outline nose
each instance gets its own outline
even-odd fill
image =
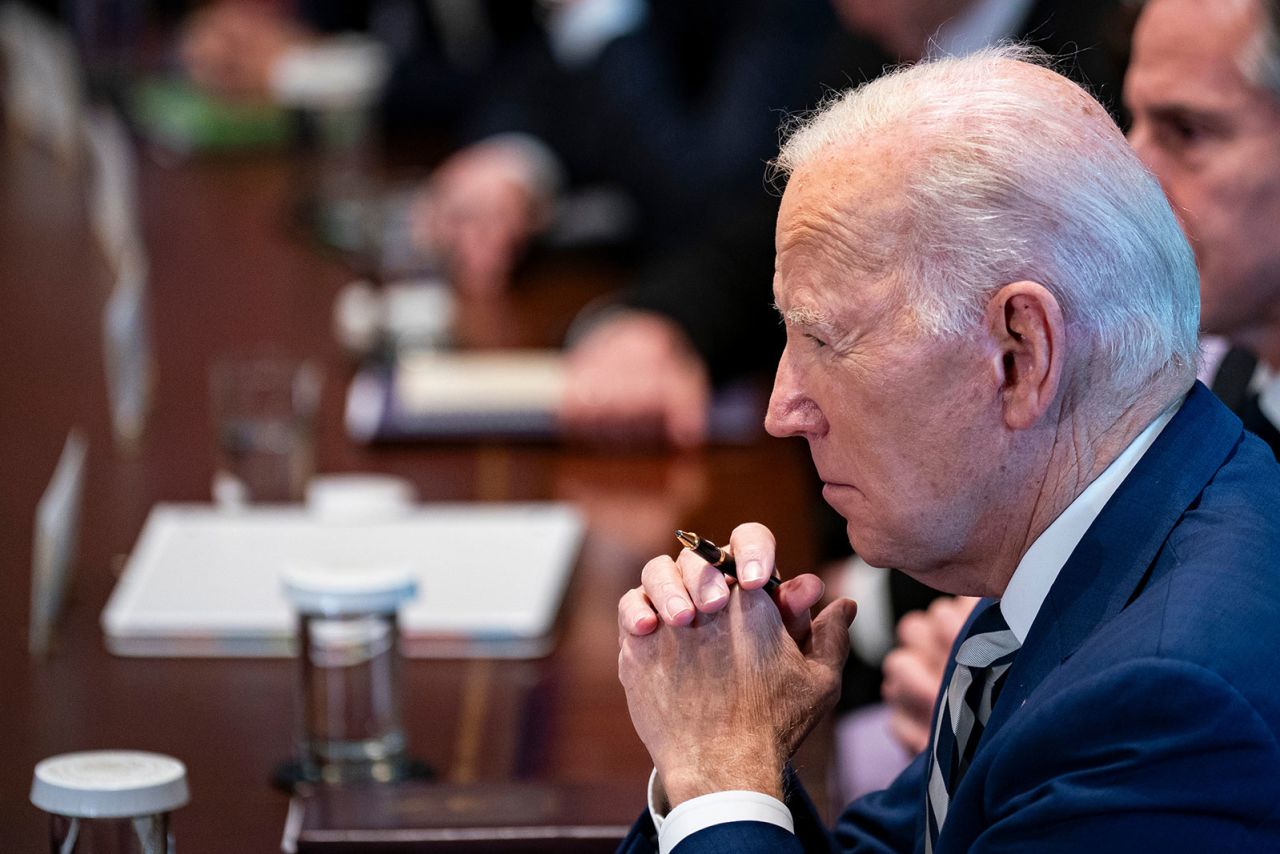
[[[790,355],[791,348],[788,343],[780,359],[765,419],[765,430],[775,437],[806,436],[821,435],[825,430],[826,422],[819,407],[804,390],[800,375]]]
[[[1142,161],[1148,168],[1152,167],[1150,156],[1150,135],[1145,122],[1140,116],[1135,116],[1130,129],[1126,136],[1127,140]]]
[[[1165,164],[1161,148],[1155,142],[1152,129],[1149,120],[1140,115],[1135,115],[1132,125],[1126,136],[1127,140],[1145,167],[1153,173],[1168,194],[1168,188],[1165,172]]]

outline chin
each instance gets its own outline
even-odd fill
[[[885,543],[877,541],[875,537],[869,536],[865,528],[859,528],[854,521],[847,521],[846,528],[846,535],[855,553],[870,565],[874,567],[885,568],[896,568],[901,561],[901,555],[895,555],[891,549],[885,547]]]

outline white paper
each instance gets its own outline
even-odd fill
[[[550,414],[556,412],[564,390],[565,378],[563,357],[558,351],[526,350],[448,353],[428,352],[404,357],[397,366],[395,377],[395,396],[406,412],[445,413],[543,412]]]
[[[286,567],[407,567],[416,579],[419,594],[400,611],[402,631],[408,655],[439,656],[531,657],[549,651],[553,624],[573,567],[584,528],[579,513],[567,504],[422,504],[411,513],[397,512],[383,520],[340,524],[299,507],[260,506],[229,514],[207,505],[158,505],[153,510],[101,619],[109,648],[117,654],[167,656],[277,656],[291,654],[294,617],[282,590],[281,574]]]

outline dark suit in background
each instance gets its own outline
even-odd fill
[[[635,207],[635,243],[646,254],[702,238],[722,200],[760,187],[763,165],[776,149],[777,112],[808,76],[813,48],[835,23],[824,0],[648,0],[646,21],[635,30],[611,41],[591,61],[571,66],[557,58],[545,33],[534,34],[495,69],[481,104],[468,121],[465,133],[473,141],[498,132],[525,132],[544,142],[563,163],[571,187],[607,186],[623,190]]]
[[[427,137],[438,144],[451,142],[493,84],[491,77],[510,54],[519,50],[539,33],[534,0],[472,0],[465,4],[434,2],[430,0],[298,0],[298,17],[316,31],[329,34],[351,31],[366,32],[388,47],[393,69],[384,89],[381,107],[385,129],[394,137]]]
[[[1212,382],[1212,390],[1227,406],[1241,418],[1246,429],[1256,434],[1270,446],[1276,457],[1280,460],[1280,426],[1271,422],[1259,405],[1258,395],[1250,391],[1250,383],[1258,364],[1257,358],[1251,353],[1241,348],[1233,348],[1228,351],[1219,365]]]

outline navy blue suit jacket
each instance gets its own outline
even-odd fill
[[[969,770],[954,794],[935,851],[947,852],[1279,851],[1280,844],[1280,470],[1269,449],[1200,384],[1105,506],[1057,578],[1016,659]],[[789,798],[798,836],[759,823],[743,822],[707,829],[684,840],[677,852],[923,851],[926,752],[890,788],[852,803],[829,834],[801,791]],[[652,825],[643,815],[620,851],[652,851]]]

